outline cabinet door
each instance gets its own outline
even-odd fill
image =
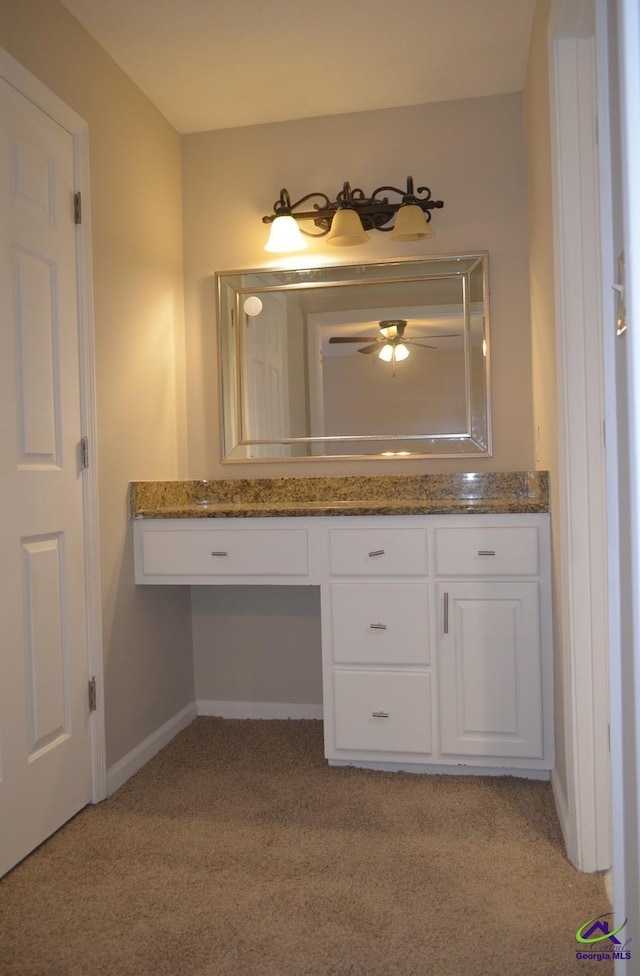
[[[541,663],[539,604],[539,591],[537,582],[488,582],[470,581],[438,584],[439,628],[439,715],[441,753],[453,756],[543,758]]]

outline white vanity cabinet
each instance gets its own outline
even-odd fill
[[[456,769],[547,770],[553,767],[553,711],[549,517],[545,514],[323,516],[142,519],[134,521],[136,582],[150,584],[275,584],[320,586],[321,596],[325,754],[330,763],[421,770]]]

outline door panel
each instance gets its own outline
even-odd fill
[[[538,583],[534,582],[468,582],[439,583],[439,606],[447,607],[439,644],[441,750],[445,754],[467,756],[543,758],[541,660]]]
[[[55,319],[55,266],[42,255],[32,254],[15,245],[13,251],[14,289],[14,312],[17,397],[19,439],[18,444],[18,458],[21,465],[46,463],[57,464],[58,455],[59,387],[54,352],[58,345],[57,323]]]
[[[68,668],[68,646],[64,632],[64,571],[61,536],[55,535],[48,538],[23,541],[23,584],[27,714],[29,730],[29,759],[69,734],[69,704],[67,683],[65,679]]]
[[[0,874],[5,872],[91,800],[91,759],[87,686],[88,679],[82,474],[78,465],[81,431],[76,240],[73,208],[74,186],[74,150],[72,136],[5,81],[0,81],[0,289],[0,494],[0,619],[2,628],[0,670]]]

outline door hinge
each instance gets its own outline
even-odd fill
[[[89,446],[87,437],[82,437],[80,443],[80,464],[81,470],[86,470],[89,466]]]
[[[97,697],[96,682],[95,675],[89,679],[88,686],[89,712],[97,711]]]
[[[79,191],[74,194],[74,220],[76,225],[81,224],[82,222],[82,207],[81,192]]]

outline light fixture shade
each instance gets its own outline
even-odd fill
[[[408,358],[410,352],[406,345],[402,343],[385,343],[378,354],[378,358],[386,362],[391,362],[392,360],[399,362]]]
[[[307,248],[307,244],[294,217],[290,215],[282,214],[272,221],[269,237],[264,249],[267,251],[276,253],[297,251]]]
[[[347,208],[339,208],[333,218],[330,232],[326,238],[326,243],[337,246],[352,246],[366,243],[370,238],[363,228],[360,218],[355,210]]]
[[[394,228],[390,235],[390,239],[397,242],[406,242],[429,238],[436,235],[427,221],[426,216],[421,207],[416,204],[405,204],[398,209]]]

